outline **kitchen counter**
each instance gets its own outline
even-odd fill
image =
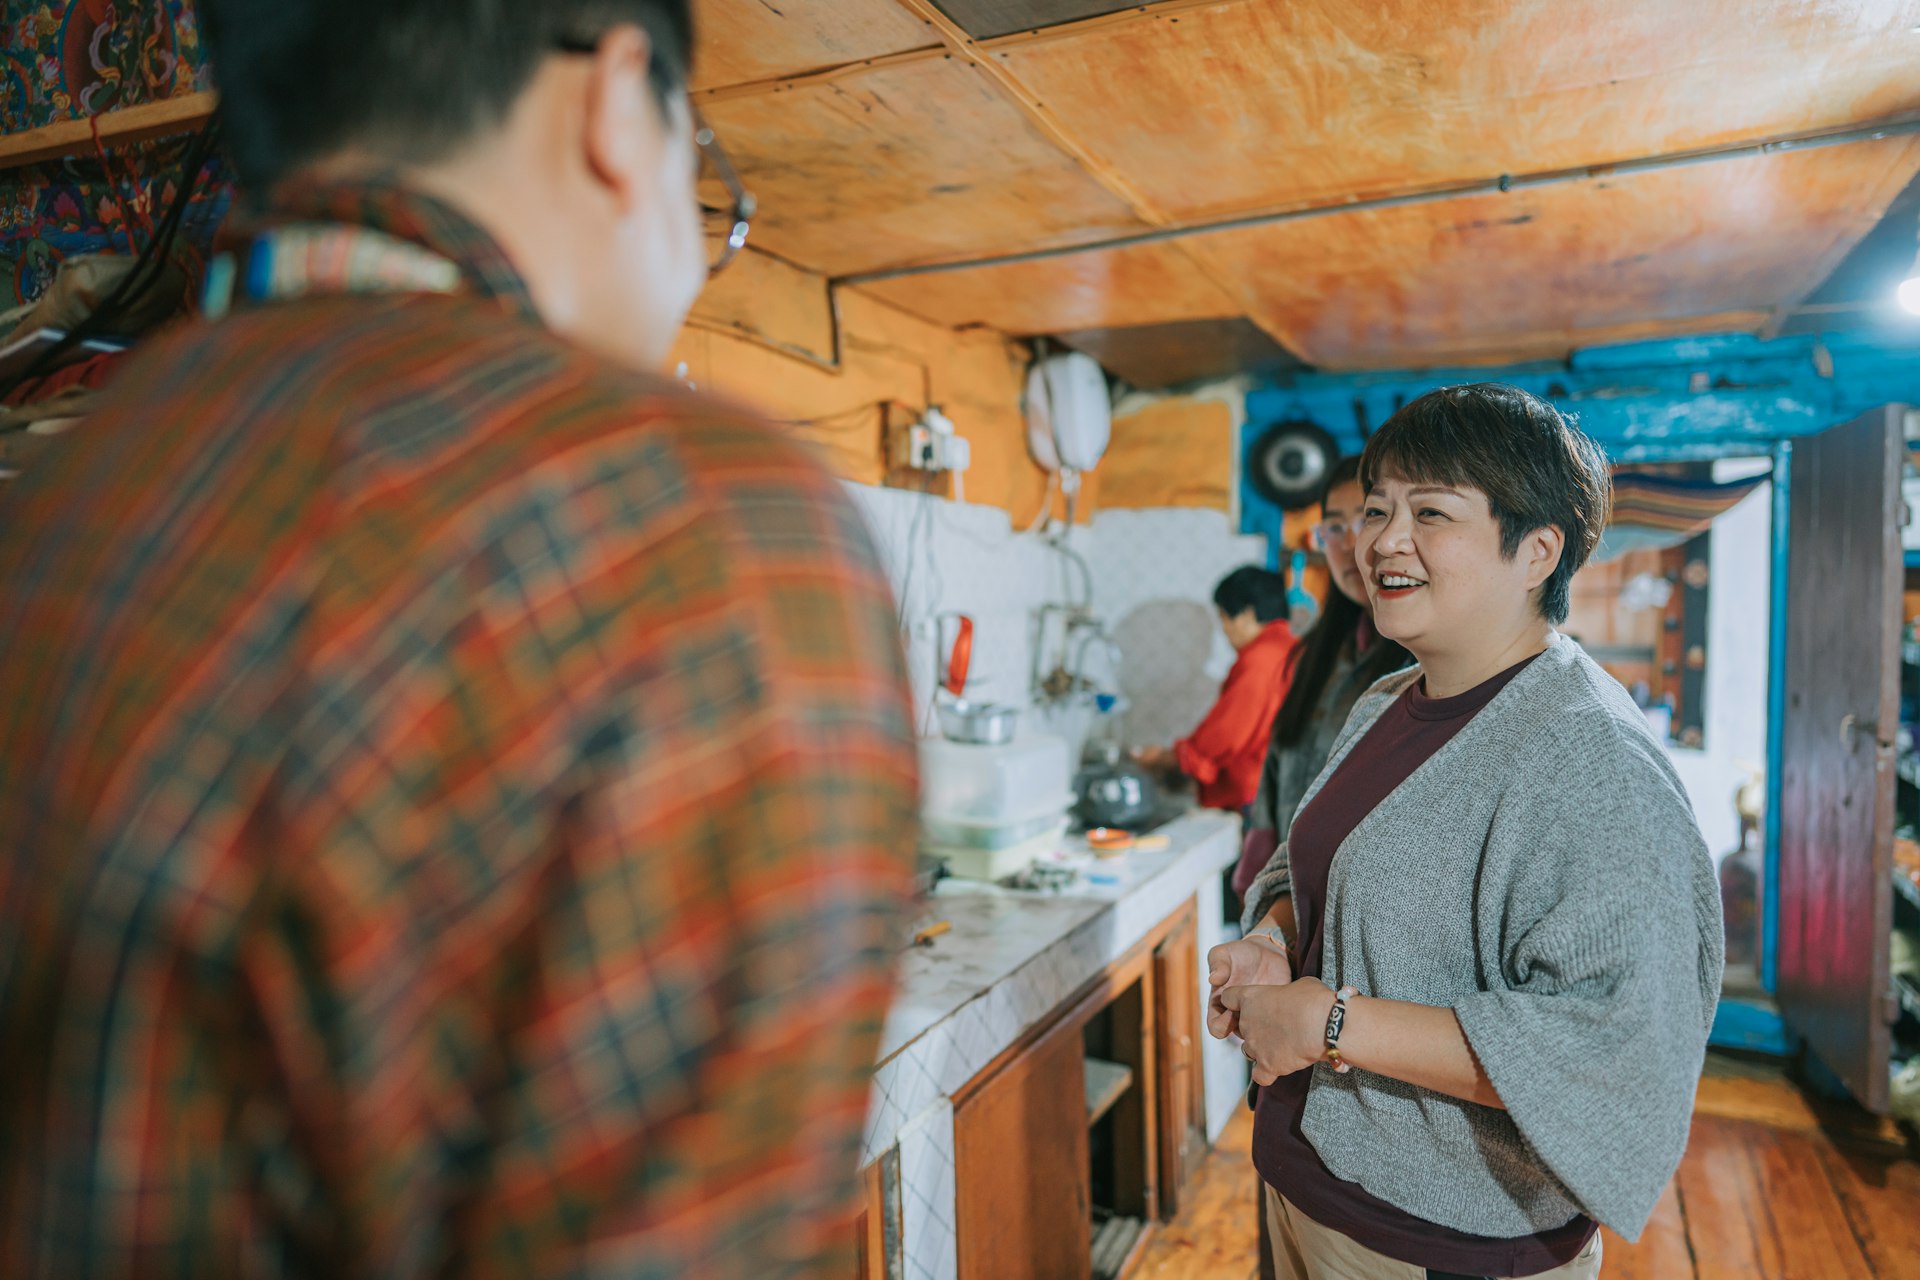
[[[1092,883],[1084,876],[1068,889],[1024,892],[985,883],[951,879],[940,882],[919,925],[945,920],[952,927],[927,946],[910,948],[903,957],[898,989],[883,1031],[878,1066],[867,1121],[863,1160],[874,1160],[931,1108],[936,1109],[990,1061],[1052,1015],[1067,998],[1090,982],[1198,893],[1201,901],[1201,956],[1217,940],[1220,876],[1238,855],[1239,819],[1218,811],[1196,809],[1152,833],[1167,838],[1166,848],[1134,851],[1095,863],[1094,870],[1114,883]]]

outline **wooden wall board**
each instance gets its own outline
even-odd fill
[[[887,476],[881,452],[881,405],[889,400],[918,409],[930,402],[940,404],[972,446],[972,465],[964,480],[967,501],[1002,507],[1022,529],[1035,516],[1046,489],[1046,477],[1027,455],[1021,401],[1027,355],[1025,348],[985,329],[960,334],[910,315],[857,289],[841,289],[842,366],[835,372],[695,319],[682,333],[666,364],[670,369],[683,361],[695,385],[738,400],[765,414],[817,448],[824,463],[843,479],[877,485]],[[795,303],[770,297],[767,306],[778,311]]]
[[[1898,138],[1813,151],[1784,153],[1480,197],[1338,215],[1200,237],[1187,243],[1217,278],[1235,282],[1252,318],[1269,332],[1289,334],[1300,357],[1326,368],[1415,367],[1563,356],[1576,347],[1669,334],[1758,328],[1775,302],[1804,286],[1819,247],[1849,234],[1860,206],[1884,205],[1920,167],[1920,142]]]
[[[982,72],[957,59],[941,58],[896,65],[765,96],[710,101],[704,109],[762,209],[753,226],[758,243],[812,270],[838,276],[910,263],[981,255],[1007,249],[1090,241],[1143,228],[1130,210],[1048,141]]]
[[[756,0],[697,0],[694,6],[696,45],[691,83],[695,90],[768,80],[941,44],[938,36],[891,0],[785,0],[777,6]]]
[[[690,313],[689,324],[738,334],[813,361],[831,363],[834,358],[834,318],[828,282],[822,277],[750,247],[707,283]]]
[[[1029,262],[875,282],[861,287],[909,311],[948,326],[987,325],[1014,335],[1051,334],[1074,330],[1236,316],[1243,305],[1196,268],[1192,259],[1172,244],[1148,244],[1121,249],[1087,253]]]
[[[1174,397],[1113,420],[1111,441],[1100,467],[1099,501],[1102,509],[1192,507],[1226,512],[1232,510],[1234,422],[1232,410],[1224,400]]]
[[[1222,4],[1088,29],[1082,34],[994,48],[994,56],[1039,97],[1088,151],[1130,179],[1158,208],[1184,218],[1631,158],[1866,120],[1919,108],[1920,8],[1910,3],[1790,4],[1759,10],[1737,0],[1462,0],[1354,5],[1344,0]]]

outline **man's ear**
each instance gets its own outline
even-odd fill
[[[610,28],[601,39],[592,60],[584,89],[581,142],[587,169],[621,208],[630,208],[641,199],[648,180],[648,166],[658,145],[649,75],[651,48],[647,33],[637,25],[627,24]]]

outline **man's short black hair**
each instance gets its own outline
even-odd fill
[[[221,98],[223,129],[241,177],[257,196],[298,167],[355,144],[396,163],[432,163],[481,131],[501,122],[539,64],[561,42],[590,41],[615,25],[634,24],[646,31],[652,46],[651,81],[663,103],[686,84],[693,39],[690,0],[200,0],[199,9]]]
[[[1286,581],[1281,575],[1256,566],[1248,565],[1232,571],[1216,585],[1213,595],[1215,606],[1229,617],[1236,617],[1251,607],[1260,623],[1287,617]]]
[[[1537,610],[1549,623],[1563,623],[1570,608],[1570,581],[1589,558],[1604,532],[1611,505],[1611,474],[1600,448],[1548,402],[1509,384],[1481,383],[1451,386],[1426,393],[1398,410],[1370,439],[1362,456],[1361,479],[1369,492],[1387,472],[1409,481],[1483,490],[1501,527],[1503,554],[1511,560],[1528,534],[1550,525],[1561,530],[1565,543],[1558,566],[1541,589]]]

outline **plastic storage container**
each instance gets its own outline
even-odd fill
[[[920,745],[922,785],[922,815],[929,825],[971,829],[1015,827],[1033,823],[1048,815],[1059,817],[1071,802],[1071,772],[1065,740],[1045,734],[1031,734],[1002,745],[967,744],[935,738],[923,739]],[[985,838],[977,835],[965,842],[980,845]]]

